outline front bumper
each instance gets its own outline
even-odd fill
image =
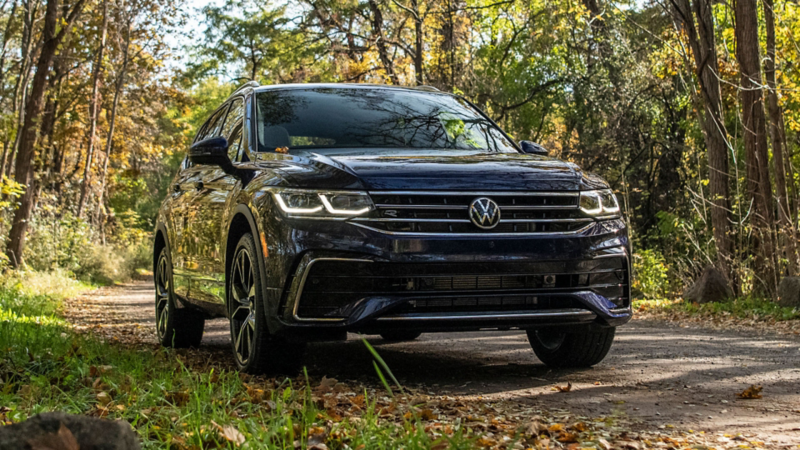
[[[373,333],[394,329],[413,329],[425,332],[575,326],[619,326],[630,320],[630,251],[625,223],[619,219],[596,222],[577,234],[501,237],[476,234],[472,237],[432,236],[393,236],[344,222],[319,222],[284,219],[280,227],[273,223],[267,267],[271,289],[269,322],[274,333],[324,339],[342,335],[347,331]]]

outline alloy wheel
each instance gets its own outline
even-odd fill
[[[159,260],[155,277],[156,283],[156,316],[157,332],[160,339],[164,337],[167,331],[169,319],[170,285],[170,279],[168,269],[168,263],[166,255],[162,255]]]
[[[240,248],[234,259],[231,276],[231,295],[232,299],[231,306],[232,311],[230,320],[232,337],[234,342],[235,355],[240,365],[247,365],[253,353],[256,321],[256,303],[255,274],[251,256],[246,248]]]

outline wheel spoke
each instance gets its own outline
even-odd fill
[[[230,307],[231,332],[233,340],[233,347],[239,364],[243,365],[247,364],[254,352],[256,325],[256,313],[255,308],[256,296],[254,266],[249,252],[245,249],[240,249],[236,255],[231,269],[230,294],[231,298]]]
[[[235,344],[234,345],[237,355],[239,359],[242,363],[246,362],[242,351],[242,335],[243,334],[240,333],[236,334]]]
[[[156,315],[156,326],[159,337],[162,338],[166,335],[168,327],[169,319],[170,284],[169,275],[167,271],[168,267],[166,257],[161,257],[157,266],[157,272],[155,276],[156,284],[156,299],[155,303]]]

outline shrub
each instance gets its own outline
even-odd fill
[[[667,297],[670,293],[669,268],[662,254],[652,249],[647,249],[634,254],[633,259],[633,288],[638,291],[646,298],[654,299]]]

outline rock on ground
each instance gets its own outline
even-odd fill
[[[713,266],[707,266],[701,275],[692,286],[687,289],[683,296],[685,301],[700,303],[720,302],[724,302],[733,298],[733,292],[725,276]]]
[[[789,307],[800,307],[800,277],[785,277],[780,282],[778,290],[778,302],[780,306]]]
[[[0,449],[7,450],[42,450],[46,449],[71,450],[140,450],[140,444],[129,423],[124,421],[113,421],[85,416],[55,412],[36,415],[25,421],[16,424],[0,427]]]

